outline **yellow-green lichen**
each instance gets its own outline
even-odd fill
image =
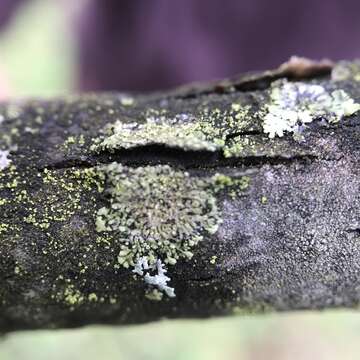
[[[266,203],[267,205],[268,200],[269,199],[265,196],[262,196],[261,199],[261,204],[265,205]]]
[[[39,174],[43,183],[42,189],[26,197],[27,203],[26,210],[27,214],[24,218],[25,222],[33,225],[42,229],[48,229],[52,223],[60,221],[61,222],[65,221],[71,217],[74,213],[80,209],[81,189],[80,181],[75,180],[65,174],[66,173],[60,174],[53,170],[44,169],[43,174]],[[41,208],[38,204],[42,204]],[[71,174],[70,169],[68,172]]]
[[[214,182],[215,186],[215,192],[220,191],[226,189],[227,194],[233,199],[234,199],[239,196],[249,187],[250,183],[250,177],[246,176],[242,176],[238,178],[234,178],[227,176],[223,174],[217,173],[212,178]]]

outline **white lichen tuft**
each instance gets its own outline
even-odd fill
[[[154,265],[150,267],[146,257],[142,257],[137,260],[133,272],[141,276],[144,276],[144,280],[148,285],[155,286],[159,291],[163,292],[168,296],[172,298],[176,296],[175,293],[174,288],[169,287],[167,284],[171,279],[167,276],[165,274],[167,271],[164,265],[159,258]],[[149,271],[153,271],[157,271],[157,274],[151,275]]]
[[[9,155],[9,151],[7,150],[0,150],[0,170],[3,170],[10,165],[11,161],[8,157]]]
[[[285,80],[280,80],[273,83],[270,95],[271,101],[265,107],[266,114],[264,118],[263,128],[270,138],[279,137],[283,136],[284,132],[288,132],[297,134],[309,123],[316,119],[324,119],[332,123],[338,122],[345,116],[349,116],[360,110],[360,104],[354,102],[354,101],[344,90],[336,90],[330,93],[323,87],[319,85],[310,84],[299,82],[289,82]]]
[[[134,268],[133,272],[141,276],[145,275],[144,274],[144,270],[148,270],[149,268],[148,261],[146,257],[140,257],[136,262],[134,266]]]

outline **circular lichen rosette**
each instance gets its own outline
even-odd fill
[[[193,255],[192,249],[202,240],[205,233],[215,233],[220,223],[219,212],[213,190],[214,180],[190,176],[188,172],[174,169],[167,165],[150,166],[134,168],[130,168],[117,163],[113,163],[99,168],[106,178],[106,193],[109,198],[109,205],[98,210],[96,222],[97,232],[109,231],[113,232],[122,245],[118,257],[118,264],[126,268],[134,267],[137,273],[142,274],[144,270],[154,270],[159,272],[164,270],[162,263],[173,266],[179,259],[190,259]],[[149,277],[147,283],[152,283]]]

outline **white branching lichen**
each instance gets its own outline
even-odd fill
[[[164,274],[168,271],[167,270],[161,260],[157,259],[156,263],[151,266],[149,266],[148,262],[146,257],[142,257],[137,260],[133,272],[141,276],[144,276],[144,281],[149,285],[157,287],[158,290],[165,293],[168,297],[176,297],[175,293],[174,288],[169,287],[167,284],[171,279]],[[157,274],[153,275],[149,273],[156,270]]]
[[[9,155],[9,151],[7,150],[0,150],[0,170],[4,170],[6,168],[10,165],[11,161],[8,157]]]
[[[263,128],[270,138],[279,137],[283,136],[285,131],[295,134],[302,131],[302,128],[316,119],[324,119],[332,123],[338,122],[345,116],[349,116],[360,110],[360,104],[354,102],[354,101],[344,90],[335,90],[330,93],[323,87],[319,85],[297,82],[289,82],[285,80],[280,80],[273,83],[270,95],[271,100],[269,104],[265,105],[265,110],[266,114],[264,118]]]
[[[148,273],[146,273],[144,279],[147,284],[156,286],[160,291],[165,292],[167,296],[171,297],[175,297],[176,296],[174,290],[175,289],[168,286],[167,287],[167,282],[171,280],[170,278],[165,275],[167,271],[159,258],[156,263],[157,274],[155,275],[151,275]]]
[[[148,261],[146,257],[140,257],[136,262],[134,266],[134,268],[133,272],[141,276],[145,275],[144,274],[144,270],[148,270],[149,268]]]

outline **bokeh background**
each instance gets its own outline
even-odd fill
[[[178,2],[165,0],[144,1],[128,0],[0,0],[0,98],[31,96],[56,96],[76,91],[93,90],[126,90],[143,91],[161,89],[192,81],[200,81],[232,75],[239,72],[265,69],[276,66],[294,54],[316,58],[328,57],[334,59],[360,57],[357,35],[360,31],[360,22],[356,19],[360,11],[360,1],[310,0],[296,1],[264,0],[240,1],[183,0]],[[164,321],[146,325],[116,328],[99,326],[76,330],[21,332],[0,337],[0,360],[28,359],[32,360],[71,359],[81,360],[106,359],[195,359],[297,360],[302,359],[359,359],[360,313],[336,310],[319,313],[304,312],[194,321]]]

